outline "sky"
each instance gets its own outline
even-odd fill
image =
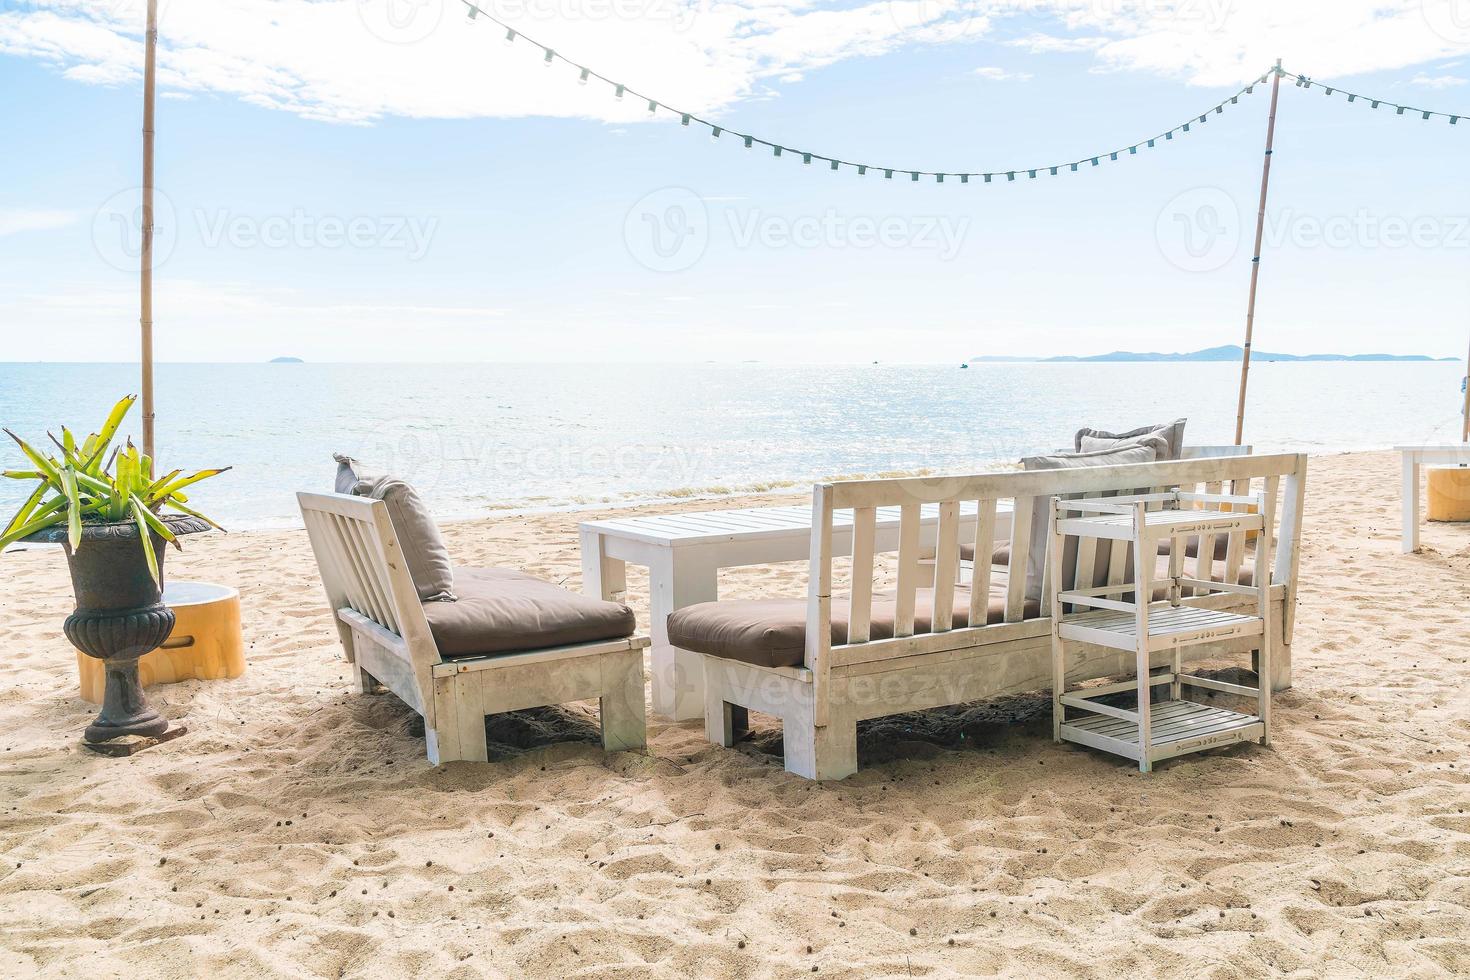
[[[1413,108],[1470,113],[1470,0],[853,0],[487,0],[472,21],[462,0],[160,0],[156,350],[161,361],[610,361],[943,362],[990,355],[1192,350],[1242,339],[1270,86],[1197,120],[1281,60],[1291,75],[1281,88],[1256,323],[1258,351],[1418,353],[1464,357],[1470,320],[1470,119],[1455,125],[1293,85],[1295,74]],[[115,361],[136,358],[143,0],[0,0],[0,327],[5,359]],[[782,155],[681,119],[670,107],[786,147]],[[898,170],[891,178],[803,161],[801,151]],[[584,86],[566,57],[661,103],[658,111],[594,78]],[[991,182],[908,178],[906,170],[1002,174]],[[1191,131],[1131,155],[1126,148],[1193,119]]]

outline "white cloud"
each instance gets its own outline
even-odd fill
[[[1002,68],[993,66],[978,67],[973,70],[972,74],[981,78],[989,80],[1003,81],[1007,80],[1028,81],[1032,79],[1033,75],[1027,72],[1012,72]]]
[[[57,210],[13,209],[0,209],[0,238],[25,232],[53,230],[70,226],[80,221],[80,216],[77,212]]]
[[[1431,76],[1420,73],[1411,79],[1411,84],[1433,89],[1443,89],[1462,86],[1468,83],[1466,78],[1450,75]]]
[[[1073,37],[1060,37],[1038,33],[1007,42],[1012,46],[1024,48],[1034,53],[1068,53],[1094,51],[1108,42],[1106,38],[1095,36]]]
[[[743,101],[773,97],[775,87],[838,61],[877,56],[904,47],[984,41],[1006,43],[1037,53],[1072,52],[1091,56],[1098,70],[1144,71],[1207,86],[1235,85],[1261,73],[1277,56],[1290,55],[1286,68],[1331,79],[1378,70],[1420,66],[1470,52],[1470,27],[1454,0],[1022,0],[482,0],[486,10],[545,44],[641,91],[690,111],[715,114]],[[624,123],[648,119],[647,107],[630,98],[617,103],[601,85],[578,86],[572,69],[558,62],[543,74],[541,51],[528,44],[501,45],[502,30],[482,16],[471,25],[459,0],[163,0],[159,85],[166,96],[213,92],[311,118],[363,124],[388,116],[443,118],[560,116]],[[141,71],[142,0],[9,0],[0,11],[0,53],[42,60],[74,80],[95,84],[133,83]],[[1023,23],[1027,32],[1007,40],[1006,31]]]

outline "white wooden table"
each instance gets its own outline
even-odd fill
[[[703,717],[703,661],[699,655],[670,646],[666,626],[667,615],[681,607],[717,599],[718,569],[809,559],[812,512],[808,505],[793,506],[679,513],[587,522],[579,524],[584,593],[608,600],[626,591],[625,565],[629,562],[649,568],[651,625],[652,711],[678,721]],[[875,552],[898,551],[900,508],[878,508],[875,530]],[[833,554],[850,554],[853,517],[851,510],[834,513]],[[921,545],[932,550],[938,523],[937,504],[922,508]],[[999,501],[997,507],[995,540],[1009,540],[1011,524],[1011,502]],[[961,536],[974,533],[977,516],[975,503],[961,508]]]
[[[1417,552],[1419,541],[1421,472],[1423,467],[1437,465],[1461,466],[1470,465],[1470,444],[1448,444],[1428,446],[1401,446],[1395,448],[1402,455],[1402,553]]]

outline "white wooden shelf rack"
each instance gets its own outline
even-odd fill
[[[1149,772],[1156,761],[1246,740],[1269,744],[1270,698],[1270,539],[1266,496],[1172,491],[1101,498],[1053,499],[1047,568],[1060,570],[1067,536],[1110,540],[1114,547],[1133,546],[1133,581],[1098,588],[1085,581],[1065,590],[1060,575],[1048,575],[1052,627],[1054,740],[1078,743],[1137,761],[1141,772]],[[1181,651],[1190,646],[1246,639],[1260,636],[1254,688],[1183,672]],[[1131,680],[1068,691],[1066,680],[1068,647],[1076,643],[1135,652],[1136,676]],[[1240,555],[1250,537],[1256,538],[1253,583],[1245,586],[1203,569],[1214,569],[1213,562],[1195,560],[1196,577],[1183,574],[1188,539],[1196,539],[1199,556],[1213,556],[1219,535],[1228,535],[1230,554]],[[1185,699],[1185,689],[1220,692],[1255,701],[1254,714]],[[1255,616],[1211,607],[1209,599],[1222,593],[1249,594],[1257,597]],[[1168,576],[1157,577],[1154,559],[1168,540]],[[1132,691],[1137,699],[1130,709],[1101,699]],[[1153,702],[1153,688],[1168,686],[1167,698]],[[1169,661],[1156,668],[1156,658]]]

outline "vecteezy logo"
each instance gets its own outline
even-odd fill
[[[646,268],[658,272],[678,272],[692,267],[704,255],[709,239],[709,218],[704,200],[688,188],[668,187],[649,193],[634,204],[625,217],[624,230],[625,243],[631,255]]]
[[[92,223],[92,238],[94,249],[101,259],[116,270],[137,273],[141,259],[143,215],[141,188],[135,187],[115,193],[97,208]],[[178,226],[174,205],[167,194],[154,190],[153,226],[154,230],[152,261],[154,268],[163,265],[171,255],[177,242]]]
[[[1233,198],[1220,188],[1208,187],[1188,190],[1176,196],[1166,205],[1157,218],[1155,234],[1162,255],[1172,264],[1186,272],[1208,272],[1222,268],[1233,258],[1239,247],[1241,225],[1239,211]]]
[[[888,0],[887,6],[891,19],[902,32],[933,43],[945,43],[959,40],[974,30],[983,28],[985,20],[975,0]]]
[[[1430,29],[1446,40],[1458,44],[1470,43],[1470,0],[1421,0],[1421,12]]]
[[[444,15],[444,0],[356,0],[358,17],[369,32],[385,42],[396,44],[411,44],[424,40],[437,28]]]

